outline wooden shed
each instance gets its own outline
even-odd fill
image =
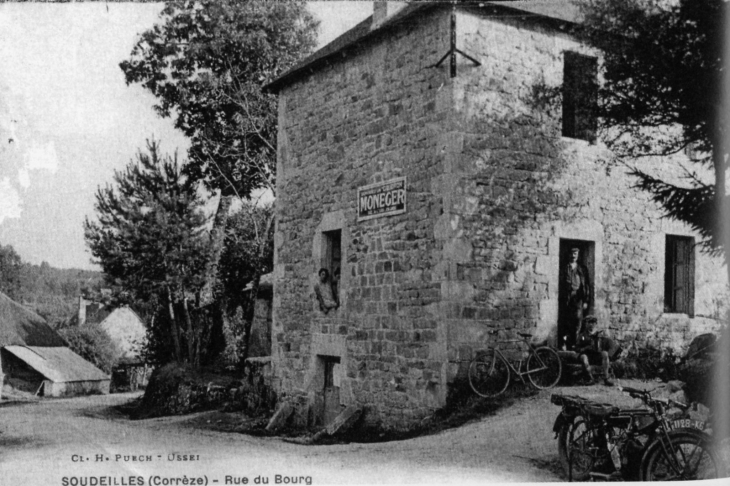
[[[4,346],[0,352],[7,374],[15,387],[42,396],[60,397],[59,396],[109,393],[110,377],[67,347],[39,347],[17,346]]]
[[[46,396],[56,396],[95,393],[108,393],[110,377],[67,347],[65,341],[37,314],[11,299],[0,291],[0,374],[3,374],[4,381],[1,385]]]

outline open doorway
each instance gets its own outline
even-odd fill
[[[558,328],[558,346],[562,348],[566,341],[571,323],[569,322],[574,314],[569,307],[570,285],[570,279],[567,275],[573,247],[578,249],[578,264],[587,272],[588,291],[586,298],[587,308],[583,311],[583,315],[594,314],[595,290],[595,242],[587,240],[569,239],[560,238],[559,275],[559,293]]]
[[[325,356],[321,355],[317,357],[321,360],[324,380],[323,387],[323,399],[322,422],[325,426],[331,424],[341,411],[340,396],[340,375],[339,370],[341,359],[337,356]]]

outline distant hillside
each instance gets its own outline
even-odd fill
[[[22,261],[12,247],[0,245],[0,289],[16,301],[31,309],[46,319],[50,325],[54,327],[77,313],[78,298],[81,293],[98,292],[103,285],[103,274],[100,272],[76,269],[61,269],[55,268],[44,262],[40,265],[33,265]]]

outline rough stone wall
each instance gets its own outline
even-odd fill
[[[479,68],[459,56],[457,78],[448,77],[448,62],[439,69],[430,67],[448,50],[449,12],[436,10],[382,35],[280,92],[277,223],[275,254],[272,348],[274,385],[281,397],[317,407],[324,384],[324,355],[340,359],[333,369],[342,407],[355,403],[367,407],[366,419],[387,426],[404,426],[445,404],[448,387],[474,352],[490,343],[489,329],[522,330],[555,343],[557,316],[560,239],[592,241],[594,254],[595,312],[601,326],[626,346],[682,347],[695,335],[715,327],[726,287],[720,262],[696,252],[695,317],[663,313],[664,235],[693,235],[687,227],[661,219],[659,209],[634,188],[624,169],[605,165],[609,155],[604,145],[561,137],[561,102],[546,95],[562,84],[563,51],[591,52],[564,33],[512,19],[483,18],[461,11],[457,17],[458,47],[481,61]],[[407,177],[407,213],[358,223],[356,213],[357,187],[401,176]],[[324,254],[323,231],[342,230],[341,308],[326,315],[320,312],[312,289]],[[668,160],[648,161],[647,168],[665,173],[678,168]],[[306,422],[311,414],[304,410],[297,413]]]
[[[271,356],[272,303],[272,297],[271,292],[268,288],[266,292],[261,292],[254,304],[254,314],[249,345],[249,357],[266,357]]]
[[[367,407],[366,419],[387,425],[406,424],[426,415],[442,404],[446,391],[444,376],[445,340],[443,329],[439,330],[438,307],[440,284],[432,281],[432,267],[438,262],[441,249],[433,238],[434,224],[441,212],[441,199],[431,192],[432,181],[441,173],[441,155],[437,142],[442,125],[452,109],[444,70],[429,67],[448,49],[448,16],[437,12],[389,32],[387,39],[373,41],[280,93],[277,218],[272,357],[281,396],[306,395],[314,404],[323,387],[323,364],[318,356],[333,356],[341,359],[334,371],[342,406],[357,403]],[[312,289],[322,260],[322,231],[342,230],[341,307],[325,316],[319,309]],[[357,222],[357,187],[401,176],[407,176],[407,214]]]
[[[610,154],[604,146],[561,136],[561,105],[554,89],[562,85],[564,51],[596,55],[565,34],[511,19],[492,20],[461,12],[457,19],[460,47],[483,63],[480,68],[461,61],[459,75],[454,82],[454,104],[457,114],[447,151],[452,162],[446,165],[443,177],[451,198],[446,203],[441,226],[449,230],[441,237],[460,242],[458,252],[445,253],[442,265],[444,284],[443,300],[449,331],[449,359],[467,359],[492,339],[485,331],[495,328],[535,333],[537,340],[557,341],[559,254],[561,238],[593,241],[595,255],[594,278],[595,294],[594,311],[602,328],[628,348],[647,346],[682,350],[696,334],[719,327],[720,308],[727,291],[721,260],[708,257],[696,249],[695,318],[682,314],[664,314],[664,250],[666,234],[696,236],[687,226],[661,219],[661,210],[643,194],[631,187],[635,182],[622,166],[608,166]],[[676,178],[681,171],[676,160],[637,161],[649,171]]]

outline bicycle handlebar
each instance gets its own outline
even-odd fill
[[[689,410],[691,408],[690,405],[685,404],[668,398],[667,403],[670,406],[675,406],[685,411]]]

